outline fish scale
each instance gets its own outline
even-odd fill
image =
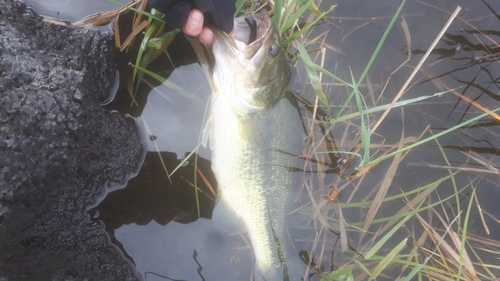
[[[287,248],[288,243],[286,238],[285,217],[294,175],[285,167],[297,161],[293,157],[277,151],[291,151],[290,144],[285,142],[287,135],[286,120],[290,121],[296,110],[285,98],[270,112],[268,117],[261,117],[266,129],[260,132],[274,131],[273,144],[256,144],[242,139],[238,136],[238,125],[231,111],[221,114],[222,110],[218,110],[216,106],[223,106],[224,102],[220,100],[213,104],[214,110],[217,114],[214,120],[214,134],[223,136],[214,140],[212,166],[219,184],[218,189],[220,200],[224,200],[244,222],[247,231],[249,235],[256,259],[256,268],[263,272],[281,271],[281,261],[277,251],[283,251],[286,260],[289,255]],[[271,279],[267,278],[265,280],[284,280],[273,275]],[[279,241],[280,249],[275,242],[275,237]]]
[[[210,116],[204,131],[204,141],[209,140],[212,151],[212,167],[218,183],[218,193],[213,215],[214,222],[219,228],[232,232],[248,232],[255,258],[254,280],[300,280],[306,270],[297,255],[290,252],[286,223],[286,216],[290,202],[290,198],[297,185],[298,173],[290,172],[298,169],[299,159],[292,155],[299,155],[302,147],[302,134],[298,112],[288,99],[283,97],[290,78],[290,69],[283,52],[277,56],[269,52],[272,45],[279,46],[279,36],[271,26],[267,14],[254,15],[259,25],[266,24],[268,28],[258,34],[255,42],[235,43],[233,38],[219,30],[214,29],[215,39],[213,50],[215,61],[213,72],[214,90],[211,99]],[[249,26],[242,22],[245,18],[236,18],[233,34]]]

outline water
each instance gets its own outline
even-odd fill
[[[38,13],[42,15],[52,17],[71,22],[75,22],[81,20],[86,17],[100,12],[107,11],[119,10],[121,7],[116,4],[103,0],[90,0],[86,1],[70,0],[26,0],[25,3],[30,6]],[[116,1],[125,5],[131,1],[125,0],[118,0]]]
[[[193,158],[183,167],[171,185],[155,152],[157,148],[164,153],[167,170],[172,171],[183,158],[197,147],[209,90],[199,67],[194,63],[174,70],[169,79],[197,97],[197,101],[187,99],[171,89],[161,86],[147,95],[150,87],[142,86],[141,107],[125,110],[130,103],[124,90],[130,69],[124,65],[122,72],[122,87],[115,102],[109,106],[139,117],[138,124],[145,120],[149,127],[141,126],[145,145],[150,152],[146,158],[143,174],[123,189],[113,192],[92,211],[96,218],[105,222],[112,239],[136,265],[138,272],[149,280],[167,280],[157,275],[186,280],[216,280],[248,280],[252,267],[252,253],[246,236],[228,235],[216,229],[209,220],[214,196],[208,186],[216,187],[209,168],[210,151],[200,148],[200,173],[208,176],[207,182],[199,180],[202,218],[198,219],[193,190]],[[500,1],[446,1],[424,2],[408,0],[367,76],[371,84],[362,81],[360,90],[369,106],[390,103],[457,5],[462,6],[462,10],[417,74],[403,100],[456,88],[456,92],[489,109],[500,108],[498,80],[499,67],[498,57],[499,47],[499,19],[493,11],[500,12]],[[350,69],[356,78],[361,74],[399,3],[391,0],[371,2],[358,1],[323,1],[320,6],[323,10],[333,3],[338,6],[329,16],[330,23],[319,24],[308,38],[327,32],[324,68],[351,83]],[[432,141],[411,150],[399,166],[386,196],[391,196],[423,186],[449,174],[448,170],[426,164],[486,169],[481,160],[499,168],[498,146],[500,130],[493,118],[484,118],[481,122],[438,139],[448,160],[447,164],[436,142]],[[434,134],[481,114],[479,110],[450,92],[442,96],[393,110],[372,137],[372,143],[381,144],[370,152],[376,158],[386,151],[401,138],[402,127],[406,136],[418,137],[424,132],[423,138]],[[500,239],[498,223],[498,175],[463,171],[456,176],[455,184],[462,192],[435,209],[458,234],[474,187],[477,197],[472,206],[468,232],[472,245],[482,247],[481,241],[492,240],[491,251],[499,251],[494,241]],[[334,169],[337,156],[348,157],[344,152],[330,157],[323,155],[316,158],[331,164],[307,167],[315,171],[327,169],[327,173],[306,173],[304,181],[312,186],[313,196],[318,202],[330,207],[323,212],[336,221],[339,217],[339,205],[322,201],[321,196],[332,184],[342,187],[337,203],[372,201],[387,173],[391,159],[376,165],[363,179],[339,180]],[[354,266],[352,259],[363,260],[350,250],[342,253],[339,242],[335,244],[336,236],[320,228],[307,206],[292,214],[291,235],[295,252],[316,250],[315,261],[321,256],[324,271],[329,268],[330,256],[334,253],[334,269],[344,266]],[[362,207],[342,209],[342,216],[348,224],[348,241],[358,251],[366,250],[383,236],[372,235],[384,224],[373,224],[369,229],[370,233],[361,238],[358,229],[362,227],[370,205]],[[359,119],[352,123],[335,124],[332,128],[333,141],[331,150],[352,151],[357,142]],[[408,253],[424,231],[418,220],[410,220],[388,241],[389,247],[378,253],[384,255],[406,237],[411,236],[404,253]],[[325,116],[336,114],[348,95],[348,89],[323,75],[324,90],[332,106],[324,109]],[[304,98],[313,102],[314,94],[302,66],[298,65],[291,88]],[[428,196],[429,203],[454,193],[453,181],[447,180]],[[381,205],[376,218],[393,215],[406,204],[402,199]],[[176,42],[172,48],[176,65],[186,64],[186,43]],[[441,235],[446,228],[435,215],[422,213]],[[164,59],[150,66],[157,73],[172,71]],[[397,264],[384,271],[389,280],[401,275],[401,268]],[[297,208],[311,200],[303,186],[297,198]],[[403,17],[408,24],[412,46],[408,46],[400,23]],[[494,263],[493,255],[476,249],[485,263]],[[304,120],[310,120],[311,112],[303,108]],[[436,249],[428,237],[426,248]],[[360,271],[355,271],[358,278],[367,279]],[[123,58],[123,65],[134,59]],[[376,120],[380,114],[375,114],[370,121]],[[341,231],[335,223],[332,230]],[[483,211],[481,218],[477,202]],[[463,212],[458,215],[457,204]],[[408,58],[408,62],[394,72]],[[313,242],[318,236],[318,246]],[[307,49],[319,47],[314,44]]]

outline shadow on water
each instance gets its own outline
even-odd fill
[[[192,222],[198,219],[197,203],[193,183],[194,159],[198,155],[192,155],[185,166],[181,167],[174,175],[168,177],[162,164],[164,161],[166,170],[171,171],[180,163],[176,154],[165,152],[158,153],[154,152],[148,152],[139,174],[129,181],[126,188],[109,193],[99,205],[88,212],[94,220],[104,222],[112,242],[119,247],[130,260],[134,262],[134,258],[129,255],[115,235],[115,230],[125,225],[134,224],[141,226],[147,225],[153,221],[159,225],[164,226],[173,221],[184,224]],[[213,191],[207,186],[215,186],[215,180],[210,168],[210,164],[208,160],[198,157],[197,164],[200,173],[206,181],[198,183],[200,217],[210,219],[214,201]]]

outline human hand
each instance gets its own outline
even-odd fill
[[[149,5],[154,8],[163,13],[166,23],[173,27],[182,28],[185,34],[192,37],[199,36],[200,42],[207,44],[213,43],[214,37],[213,32],[207,27],[203,25],[212,22],[228,33],[233,29],[234,20],[233,17],[235,10],[235,0],[150,0]]]
[[[191,10],[188,18],[183,28],[183,32],[188,36],[193,37],[198,37],[201,43],[206,44],[212,44],[214,41],[214,35],[211,29],[203,26],[204,20],[204,16],[201,11],[197,9]]]

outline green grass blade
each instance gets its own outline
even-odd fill
[[[404,5],[406,0],[403,0],[399,6],[391,21],[386,29],[377,46],[368,63],[358,80],[358,84],[360,84],[364,79],[367,73],[368,72],[382,47],[388,35],[400,13]]]
[[[351,68],[350,70],[351,78],[353,82],[353,91],[355,94],[357,108],[361,118],[360,131],[360,135],[364,153],[362,161],[359,165],[359,168],[363,168],[364,164],[369,162],[370,148],[370,134],[369,129],[366,123],[365,124],[365,119],[363,111],[363,107],[361,101],[362,101],[362,97],[358,89],[358,85],[355,80]]]
[[[139,66],[134,66],[139,70],[150,76],[166,86],[177,91],[178,92],[182,95],[194,101],[200,101],[201,103],[201,99],[187,92],[177,85],[169,81],[163,77]]]
[[[275,30],[280,30],[279,26],[280,26],[281,15],[282,9],[282,0],[275,0],[274,3],[274,14],[272,20],[273,27],[277,29]]]
[[[316,71],[309,66],[312,62],[312,61],[309,55],[302,44],[299,42],[295,42],[297,43],[297,47],[299,51],[300,56],[304,62],[308,62],[309,63],[304,63],[305,68],[309,78],[312,86],[315,92],[318,97],[323,103],[324,105],[328,106],[328,102],[326,97],[323,91],[322,90],[321,81],[320,83],[319,77]]]
[[[357,85],[361,84],[372,65],[384,43],[392,27],[400,13],[404,5],[405,1],[406,0],[403,0],[400,5],[398,9],[394,15],[391,21],[385,31],[377,46],[368,63],[367,64],[358,80]],[[334,119],[336,119],[343,115],[342,114],[344,110],[350,102],[351,99],[354,94],[352,91],[341,108],[336,114]]]
[[[243,6],[246,1],[247,0],[237,0],[235,4],[236,9],[234,15],[235,18],[240,12]]]
[[[318,65],[311,61],[303,61],[305,65],[306,63],[308,66],[309,67],[317,71],[322,73],[327,76],[351,88],[353,87],[353,85],[348,83],[340,78],[336,76],[324,68],[319,65]]]
[[[309,9],[313,0],[310,0],[298,10],[297,11],[297,12],[292,15],[285,15],[283,19],[283,21],[280,27],[279,32],[280,34],[284,32],[291,27],[298,18],[308,9]],[[292,12],[292,9],[287,10]]]
[[[187,155],[176,167],[170,174],[171,177],[179,168],[183,166],[186,161],[197,151],[201,144],[200,142],[190,153],[190,154]]]
[[[440,97],[445,93],[447,93],[455,90],[459,88],[457,88],[445,91],[436,93],[431,95],[422,96],[406,100],[399,101],[394,104],[393,108],[411,104],[428,99],[436,97]],[[337,118],[332,118],[330,121],[331,123],[340,122],[360,117],[360,112],[354,112],[352,113],[343,115]],[[383,111],[389,107],[389,104],[386,104],[363,110],[365,114],[370,114]]]
[[[354,261],[359,268],[360,269],[367,275],[369,276],[370,274],[370,272],[365,266],[359,259],[355,259]]]
[[[352,267],[347,267],[345,268],[341,268],[337,270],[333,271],[327,275],[319,275],[323,277],[319,280],[321,281],[353,281],[354,279],[353,275],[352,274]]]
[[[372,272],[370,276],[370,279],[375,279],[389,263],[393,261],[393,260],[396,256],[405,246],[407,242],[408,238],[408,237],[404,239],[394,248],[386,255],[385,255]]]
[[[197,185],[197,175],[196,171],[197,167],[197,162],[198,158],[196,155],[195,159],[195,163],[194,165],[195,173],[194,180],[195,180],[194,184],[195,192],[195,199],[197,207],[197,211],[198,217],[201,217],[200,210],[199,199]],[[195,153],[197,151],[201,144],[201,141],[195,148],[195,149],[190,152],[190,154],[185,157],[175,168],[170,174],[171,177],[178,169],[184,165],[184,163],[190,159],[194,152]]]
[[[294,33],[293,34],[293,35],[282,42],[281,45],[284,47],[288,46],[293,40],[297,39],[300,35],[308,30],[313,26],[321,19],[327,14],[333,10],[333,9],[337,6],[333,5],[331,6],[330,6],[329,10],[325,11],[314,20],[298,31]]]
[[[414,210],[408,212],[396,214],[390,217],[386,217],[375,219],[372,221],[372,225],[389,221],[401,218],[409,214],[414,215],[423,211],[430,210],[443,204],[454,197],[454,194],[444,198],[443,199],[433,203],[427,204],[427,205],[423,207],[419,207]],[[354,223],[350,223],[350,226],[354,228],[359,225],[363,225],[365,221],[361,221],[361,222]],[[469,187],[468,186],[464,187],[459,191],[464,191]],[[330,218],[330,219],[336,223],[338,223],[336,221]]]
[[[374,164],[382,161],[392,157],[397,154],[408,150],[423,144],[444,135],[449,133],[462,127],[472,123],[481,119],[491,114],[492,113],[497,112],[500,108],[497,108],[497,109],[486,112],[475,117],[471,119],[454,126],[439,133],[422,140],[398,150],[381,157],[373,160],[368,164]]]
[[[145,69],[149,63],[149,59],[152,53],[151,49],[147,49],[147,44],[149,40],[153,34],[157,29],[159,27],[158,22],[153,22],[148,28],[141,43],[136,59],[136,65],[137,65]],[[137,76],[137,81],[135,91],[136,93],[142,79],[143,73],[138,72],[138,68],[134,68],[133,73],[132,82],[135,82]],[[145,51],[147,55],[143,56]]]
[[[402,225],[406,223],[409,219],[413,217],[413,214],[409,213],[411,214],[407,215],[396,225],[377,242],[368,252],[363,255],[366,260],[370,260],[374,255],[377,252],[382,248],[393,235],[394,233],[400,229]],[[419,204],[419,208],[420,206],[422,204]]]
[[[438,185],[447,180],[448,180],[462,171],[455,171],[452,175],[448,175],[439,179],[433,182],[417,188],[408,191],[403,193],[399,193],[394,195],[385,197],[382,201],[382,203],[395,200],[409,196],[424,191],[429,188],[433,187],[434,185]],[[337,206],[343,210],[349,208],[357,208],[369,206],[374,202],[371,200],[367,200],[365,201],[361,201],[349,203],[337,203]],[[310,212],[310,210],[307,206],[301,209],[306,212]],[[443,198],[446,200],[453,198],[454,194],[450,197]],[[460,190],[457,190],[457,192],[462,192],[464,189]],[[328,218],[334,221],[336,221],[332,218]],[[439,204],[442,201],[438,201]],[[392,218],[396,218],[394,215]],[[379,222],[384,222],[382,221],[376,221]],[[402,217],[401,215],[397,217]],[[354,224],[349,224],[352,225]]]
[[[166,41],[168,39],[171,37],[173,37],[182,30],[178,29],[175,29],[168,32],[165,32],[159,35],[158,37],[154,38],[149,38],[151,39],[146,42],[146,47],[150,48],[154,48],[159,49]]]

